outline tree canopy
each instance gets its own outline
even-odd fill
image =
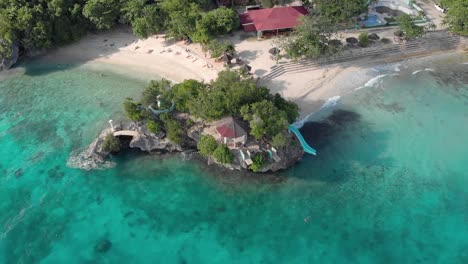
[[[410,39],[421,37],[425,34],[425,30],[424,27],[416,25],[413,18],[409,15],[407,14],[403,14],[397,17],[397,19],[398,25],[400,29],[404,34],[405,38]]]
[[[368,0],[315,0],[315,1],[319,16],[333,21],[334,22],[346,22],[359,15],[367,10]]]
[[[446,13],[445,12],[444,22],[449,28],[453,32],[467,36],[468,34],[468,1],[464,0],[440,0],[443,7],[448,9]]]
[[[136,0],[39,0],[32,1],[18,0],[0,0],[0,56],[10,55],[12,42],[26,50],[46,49],[76,40],[90,30],[108,30],[120,23],[130,24],[135,35],[142,38],[146,38],[153,34],[164,31],[170,36],[178,39],[186,37],[190,37],[197,41],[207,43],[216,35],[228,33],[237,28],[239,24],[236,12],[224,7],[205,12],[214,5],[211,0],[164,0],[158,1]]]
[[[330,19],[308,15],[301,17],[301,24],[296,27],[291,36],[280,39],[280,45],[288,54],[291,58],[300,58],[304,57],[309,58],[314,58],[336,52],[336,48],[329,45],[329,41],[338,29],[336,27]]]

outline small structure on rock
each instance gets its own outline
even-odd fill
[[[230,145],[234,147],[240,144],[241,145],[245,143],[247,139],[248,134],[246,130],[248,126],[241,121],[237,120],[230,116],[219,120],[216,124],[216,130],[220,137],[221,141],[229,146]]]

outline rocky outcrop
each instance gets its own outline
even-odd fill
[[[0,71],[2,70],[6,70],[10,69],[12,65],[14,65],[17,61],[19,57],[19,48],[16,44],[12,44],[10,47],[11,51],[11,55],[10,53],[9,56],[4,56],[0,54]],[[6,41],[3,40],[0,40],[0,44],[2,44]]]
[[[194,151],[197,143],[204,128],[203,123],[198,123],[185,129],[186,132],[183,138],[181,145],[175,144],[165,137],[164,133],[155,134],[148,131],[145,124],[139,124],[132,122],[120,122],[115,124],[113,130],[110,128],[104,129],[92,143],[85,149],[72,154],[67,163],[69,167],[85,169],[88,170],[93,169],[108,168],[116,165],[109,159],[110,153],[105,151],[102,147],[105,137],[110,133],[119,138],[121,143],[121,149],[129,148],[151,153],[161,153]],[[266,162],[259,172],[277,171],[290,168],[302,158],[304,153],[295,136],[288,136],[289,143],[285,147],[277,150],[273,153],[270,147],[263,146],[256,151],[252,151],[252,154],[261,153],[265,158]],[[248,170],[245,160],[240,153],[239,149],[232,149],[231,152],[234,156],[233,164],[221,164],[217,162],[212,158],[208,158],[208,164],[215,164],[233,170]]]
[[[163,153],[172,152],[180,152],[193,147],[197,143],[188,138],[184,138],[182,145],[175,144],[166,138],[164,133],[155,134],[148,131],[145,125],[132,122],[120,122],[114,125],[114,131],[110,128],[104,129],[92,143],[85,149],[72,154],[67,163],[69,167],[85,169],[88,170],[93,169],[108,168],[116,165],[108,159],[111,153],[103,150],[102,145],[106,136],[110,133],[119,138],[129,138],[128,146],[121,146],[123,149],[128,148],[137,149],[141,151],[150,153],[153,152]],[[121,145],[126,144],[124,140],[121,140]]]

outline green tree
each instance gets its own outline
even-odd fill
[[[83,15],[95,24],[96,28],[101,29],[109,29],[116,24],[118,18],[120,14],[121,2],[118,0],[88,0],[83,8]]]
[[[284,134],[284,133],[281,132],[277,134],[272,138],[272,145],[276,148],[282,148],[286,146],[288,142],[287,138]]]
[[[319,16],[324,18],[329,19],[334,22],[349,22],[352,18],[357,16],[367,10],[368,0],[315,0]]]
[[[197,98],[189,103],[189,109],[191,114],[209,120],[217,119],[227,115],[238,115],[241,107],[246,104],[260,101],[266,98],[268,94],[268,89],[265,87],[258,87],[253,80],[247,79],[248,80],[242,79],[239,73],[234,71],[223,71],[218,74],[218,78],[210,83],[205,89],[201,90]]]
[[[298,105],[292,102],[285,99],[278,93],[276,93],[273,97],[273,102],[276,107],[280,110],[285,112],[287,116],[288,122],[290,124],[296,121],[296,120],[299,115],[299,109]]]
[[[214,137],[210,135],[202,135],[197,145],[197,148],[200,154],[204,156],[208,156],[212,155],[215,150],[217,149],[218,145]]]
[[[287,116],[285,112],[278,109],[272,102],[267,100],[262,100],[264,101],[254,103],[249,105],[243,105],[240,111],[244,120],[248,121],[251,129],[250,133],[255,139],[259,140],[265,137],[271,138],[281,132],[285,131],[288,125]]]
[[[259,153],[252,158],[252,162],[254,162],[248,168],[254,172],[259,172],[261,168],[264,164],[264,156]]]
[[[233,155],[230,151],[226,144],[221,144],[214,150],[213,154],[213,158],[218,162],[222,164],[231,164],[233,160]]]
[[[399,28],[404,32],[406,40],[407,39],[412,39],[416,38],[421,37],[425,34],[425,30],[424,27],[416,25],[414,22],[414,18],[407,14],[402,14],[397,17],[397,20]]]
[[[295,59],[304,57],[309,58],[316,58],[316,57],[329,55],[335,53],[336,49],[332,48],[328,45],[329,41],[337,30],[335,26],[330,19],[320,17],[308,16],[310,15],[301,17],[301,23],[298,25],[290,36],[280,39],[279,44],[291,58]]]
[[[195,3],[189,3],[183,0],[166,0],[161,4],[162,10],[166,12],[169,18],[166,23],[167,31],[169,36],[175,39],[179,39],[184,38],[188,36],[192,36],[195,31],[197,21],[201,18],[202,12],[198,5]]]
[[[444,24],[447,25],[450,30],[456,33],[468,36],[468,1],[464,0],[441,0],[441,3],[444,8],[448,8],[448,10],[445,14],[444,19]]]
[[[359,46],[363,47],[367,47],[369,43],[368,33],[366,32],[361,32],[359,36],[358,37],[359,42]]]
[[[205,13],[204,12],[200,20],[197,21],[196,30],[199,35],[204,37],[200,39],[207,39],[207,37],[211,37],[217,35],[229,33],[239,27],[239,21],[237,13],[233,10],[225,7],[221,7]]]
[[[162,80],[151,80],[143,92],[143,93],[141,101],[144,106],[155,106],[158,100],[158,97],[160,97],[161,103],[161,107],[164,108],[168,108],[170,105],[169,92],[171,84],[169,80],[164,79],[160,79]]]
[[[198,81],[194,80],[184,80],[183,82],[176,84],[171,88],[170,93],[170,97],[174,100],[176,109],[182,112],[189,112],[189,102],[196,99],[200,91],[204,88],[204,84]]]
[[[224,52],[227,52],[232,54],[235,52],[235,48],[233,44],[229,42],[225,41],[219,41],[215,39],[210,39],[209,37],[207,42],[202,41],[204,40],[199,40],[202,42],[202,46],[205,51],[209,51],[211,57],[213,58],[217,58],[221,56]]]
[[[159,125],[156,121],[153,120],[148,118],[147,121],[147,122],[146,126],[149,131],[155,134],[157,134],[159,133],[161,129]]]
[[[120,143],[119,139],[112,134],[113,133],[108,133],[105,137],[101,146],[103,151],[107,152],[111,152],[112,153],[120,151]]]
[[[179,123],[168,114],[161,114],[160,117],[163,122],[164,122],[164,126],[166,131],[167,137],[170,141],[176,144],[181,144],[182,142],[182,136],[183,132],[181,128]]]
[[[134,121],[138,121],[142,120],[145,116],[145,114],[138,103],[135,103],[132,98],[126,98],[124,102],[124,109],[128,118]]]
[[[134,34],[142,38],[146,38],[153,34],[157,33],[164,28],[164,15],[159,8],[157,4],[147,4],[145,0],[132,0],[125,2],[122,8],[123,17],[129,22],[131,23],[133,30]]]

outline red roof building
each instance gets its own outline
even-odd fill
[[[239,15],[240,21],[245,31],[255,31],[259,32],[270,31],[275,31],[295,28],[299,23],[299,18],[303,16],[309,14],[306,8],[302,6],[290,6],[288,7],[281,7],[264,9],[254,10],[250,10]]]

